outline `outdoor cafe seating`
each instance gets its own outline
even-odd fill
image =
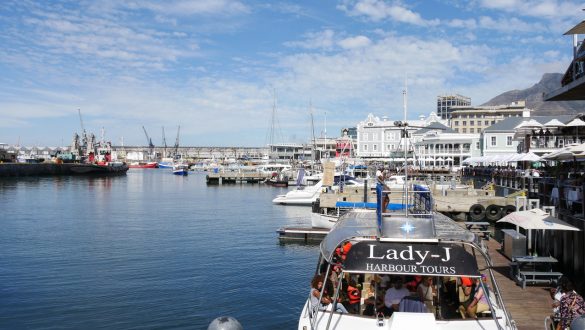
[[[532,252],[532,244],[531,239],[533,230],[569,230],[574,231],[579,229],[555,217],[540,209],[536,208],[534,209],[514,212],[497,221],[516,225],[516,230],[510,229],[503,229],[504,239],[502,249],[505,255],[511,260],[510,267],[510,275],[523,289],[529,284],[537,284],[542,283],[551,284],[559,279],[564,274],[554,270],[558,260],[551,256],[541,255],[539,256]],[[528,237],[519,233],[519,228],[525,229]]]

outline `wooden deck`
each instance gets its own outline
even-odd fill
[[[551,305],[552,301],[549,294],[549,286],[543,285],[537,286],[533,285],[527,286],[524,290],[510,278],[510,260],[500,252],[501,244],[492,239],[483,242],[488,246],[488,251],[494,265],[494,274],[506,306],[509,312],[520,330],[544,329],[544,318],[552,313]],[[478,258],[478,265],[481,269],[485,264],[481,263],[483,257]]]

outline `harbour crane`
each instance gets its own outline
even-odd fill
[[[154,143],[153,145],[152,140],[149,136],[144,126],[142,126],[144,132],[147,139],[147,141],[149,149],[149,159],[150,159],[154,151]]]

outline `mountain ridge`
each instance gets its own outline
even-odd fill
[[[553,91],[561,87],[561,81],[563,74],[559,73],[545,73],[539,82],[526,89],[520,90],[513,90],[505,92],[489,100],[480,106],[491,106],[512,104],[512,102],[526,100],[526,107],[533,110],[531,116],[549,116],[556,115],[577,114],[581,112],[585,112],[585,101],[544,101],[544,95]]]

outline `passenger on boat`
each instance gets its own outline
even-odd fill
[[[466,309],[473,299],[472,292],[473,294],[473,284],[472,280],[468,277],[460,277],[460,285],[458,289],[458,296],[460,304],[458,310],[462,318],[466,318]]]
[[[384,314],[390,316],[394,311],[398,311],[400,302],[405,296],[409,296],[410,294],[409,290],[403,286],[403,281],[402,277],[397,277],[394,281],[394,286],[388,289],[385,295],[384,299],[386,310]]]
[[[321,298],[321,291],[323,287],[323,275],[316,274],[311,282],[311,301],[310,299],[312,309],[318,308],[320,310],[331,310],[331,308],[335,307],[335,311],[341,313],[348,313],[347,309],[341,303],[333,302],[331,297],[324,292]],[[319,302],[319,297],[322,299]]]
[[[422,281],[418,286],[417,291],[419,298],[423,301],[426,306],[428,311],[435,314],[435,310],[434,301],[437,296],[437,290],[435,285],[433,285],[433,278],[430,276],[425,276]]]
[[[360,303],[361,299],[361,293],[359,289],[357,287],[356,283],[354,279],[350,279],[348,284],[347,291],[348,299],[349,303],[349,307],[348,309],[351,314],[359,314]]]
[[[366,297],[364,301],[365,305],[366,305],[364,310],[363,315],[371,316],[375,315],[376,303],[377,303],[376,298],[378,296],[376,293],[376,282],[375,280],[371,280],[370,284],[366,293]],[[379,307],[384,307],[383,298],[381,301],[381,306]]]
[[[478,313],[484,312],[489,310],[489,304],[487,300],[487,296],[484,291],[480,278],[475,278],[473,298],[466,308],[466,315],[472,318],[476,318]]]

